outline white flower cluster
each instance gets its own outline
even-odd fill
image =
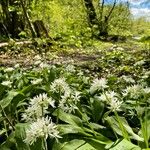
[[[90,92],[91,94],[98,90],[102,90],[108,87],[107,84],[107,80],[104,78],[100,78],[102,79],[94,79],[92,84],[90,88]]]
[[[122,78],[124,80],[128,83],[135,83],[135,80],[129,76],[127,76],[123,75]]]
[[[47,118],[41,117],[43,118],[38,118],[37,121],[32,123],[29,128],[26,132],[26,139],[23,141],[26,143],[32,145],[38,138],[47,139],[49,135],[50,138],[62,138],[59,135],[59,133],[57,129],[57,126],[52,122],[51,118],[45,117]]]
[[[14,68],[10,67],[7,68],[3,71],[7,72],[11,72],[14,71]]]
[[[124,89],[122,93],[124,97],[129,96],[130,98],[137,99],[144,94],[148,94],[150,92],[150,88],[146,87],[148,88],[144,88],[142,85],[136,84],[138,85],[134,85],[127,87],[125,90]]]
[[[41,79],[36,79],[31,81],[32,84],[35,85],[40,83],[44,80],[40,78]]]
[[[115,111],[120,111],[120,108],[122,104],[122,101],[119,101],[117,95],[118,94],[113,91],[108,91],[104,93],[99,97],[99,101],[100,100],[104,102],[106,102],[106,104],[107,104],[109,109],[114,112]]]
[[[50,88],[53,93],[55,92],[58,93],[63,93],[68,94],[66,93],[70,94],[70,92],[71,92],[68,84],[66,83],[65,78],[58,78],[60,79],[55,79],[53,83],[51,84]]]
[[[55,105],[55,101],[48,97],[47,94],[41,94],[37,96],[32,99],[30,99],[29,106],[25,111],[22,116],[23,120],[29,121],[36,120],[36,119],[41,117],[47,113],[48,106],[52,106],[54,109]]]
[[[67,65],[65,69],[65,71],[72,73],[76,72],[75,71],[75,66],[71,65]]]
[[[5,86],[10,87],[12,86],[12,82],[10,81],[3,81],[1,84]]]
[[[70,113],[75,111],[76,108],[77,110],[77,106],[76,105],[78,101],[79,103],[80,96],[80,92],[76,91],[73,92],[72,90],[71,95],[67,95],[61,96],[61,101],[60,99],[58,107],[62,109],[63,111],[68,112]]]
[[[53,83],[51,84],[50,88],[53,93],[55,93],[55,92],[60,94],[60,99],[56,101],[58,101],[58,107],[62,109],[63,111],[71,113],[69,112],[71,112],[75,110],[76,109],[77,109],[76,105],[80,98],[80,92],[76,91],[71,89],[67,83],[66,84],[65,78],[58,78],[60,79],[55,79]]]
[[[22,115],[23,119],[31,123],[29,128],[26,131],[26,138],[24,141],[28,144],[33,144],[38,138],[42,138],[46,140],[48,137],[48,136],[52,138],[60,138],[59,133],[57,129],[57,126],[53,123],[51,119],[47,117],[45,118],[43,117],[47,114],[47,110],[49,106],[55,107],[55,101],[48,97],[47,94],[41,94],[31,99],[30,98],[29,107],[24,111],[26,112]]]

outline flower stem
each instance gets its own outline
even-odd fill
[[[130,139],[126,130],[121,121],[117,112],[118,111],[114,111],[114,113],[119,124],[119,126],[122,132],[123,137],[129,141],[130,141]]]

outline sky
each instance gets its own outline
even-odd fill
[[[130,9],[133,16],[136,18],[143,16],[147,18],[149,21],[150,19],[150,0],[128,0],[129,1],[130,5]],[[111,3],[115,0],[106,0],[108,4],[109,3]],[[124,2],[128,1],[126,0],[117,0],[119,1]]]

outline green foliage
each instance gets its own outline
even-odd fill
[[[149,118],[150,114],[149,105],[149,99],[150,95],[149,90],[149,71],[145,63],[149,58],[146,50],[138,51],[136,49],[136,55],[119,47],[114,46],[111,50],[99,52],[101,57],[97,57],[98,63],[94,67],[101,67],[101,70],[97,71],[92,71],[85,68],[76,67],[71,65],[48,65],[43,59],[38,56],[34,59],[36,66],[34,65],[30,68],[19,68],[19,64],[11,68],[3,67],[0,68],[0,99],[0,135],[3,140],[0,144],[0,149],[32,150],[36,149],[43,150],[51,149],[55,150],[66,149],[76,149],[80,150],[84,149],[103,150],[110,149],[114,150],[121,149],[141,149],[148,148],[150,135],[149,130]],[[55,132],[51,133],[50,130],[45,130],[45,134],[38,136],[42,131],[38,132],[43,126],[39,130],[38,127],[42,125],[38,122],[43,118],[51,117],[51,122],[44,123],[44,128],[47,129],[47,124],[52,126]],[[32,144],[29,140],[33,138],[37,139]],[[38,103],[42,94],[43,96],[42,101]],[[36,125],[33,132],[29,130]],[[30,132],[30,137],[27,141],[28,136],[28,132]],[[54,135],[59,134],[59,136],[51,138]],[[120,67],[117,66],[119,62]],[[97,77],[102,78],[98,80]],[[35,131],[37,134],[33,135]],[[38,109],[41,108],[42,112]]]

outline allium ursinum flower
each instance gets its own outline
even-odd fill
[[[29,129],[26,130],[26,140],[25,138],[24,142],[31,145],[39,138],[45,139],[45,141],[48,137],[57,139],[58,138],[62,138],[59,135],[59,131],[57,130],[57,126],[52,122],[51,118],[45,117],[47,118],[42,117],[42,118],[37,119],[37,121],[32,123],[29,128]]]
[[[58,78],[60,79],[55,79],[51,85],[50,88],[52,92],[61,93],[66,93],[66,91],[69,95],[70,93],[71,92],[68,84],[66,83],[65,78]]]
[[[3,81],[1,84],[5,86],[10,87],[12,86],[12,82],[10,81]]]
[[[55,101],[48,97],[47,94],[43,93],[45,94],[40,94],[32,99],[30,99],[29,106],[25,111],[22,116],[23,120],[30,121],[33,119],[35,119],[39,118],[47,113],[48,106],[50,106],[54,108],[55,106]]]
[[[32,80],[31,82],[33,85],[41,83],[43,79],[34,79],[36,80]]]
[[[77,108],[76,104],[80,101],[80,92],[77,91],[73,92],[75,93],[71,92],[72,94],[71,95],[67,95],[61,96],[61,101],[60,99],[58,107],[60,108],[66,112],[67,112],[71,113],[73,111],[74,112]]]
[[[42,59],[40,55],[36,55],[34,58],[34,60],[41,60]]]
[[[136,66],[142,66],[145,62],[145,60],[141,60],[137,62],[133,65]]]
[[[82,76],[82,79],[83,83],[88,84],[89,84],[90,78],[85,76]]]
[[[79,76],[83,76],[84,74],[81,70],[76,74]]]
[[[110,99],[110,101],[108,105],[109,105],[108,108],[112,111],[120,111],[121,109],[120,108],[123,102],[118,100],[117,98],[113,98],[115,99]]]
[[[11,72],[15,69],[11,67],[7,68],[3,71],[7,72]]]
[[[90,93],[93,93],[98,90],[102,90],[108,87],[107,84],[107,80],[104,78],[100,78],[102,79],[94,79],[92,84],[90,88]]]
[[[104,102],[106,102],[106,104],[107,104],[109,109],[112,111],[120,111],[120,109],[122,102],[118,100],[117,95],[118,94],[113,91],[108,91],[104,93],[99,97],[99,101],[100,100]]]
[[[48,68],[50,66],[46,63],[42,63],[44,62],[40,63],[39,67],[40,65],[40,68],[44,69],[42,68]]]
[[[64,69],[68,72],[73,73],[75,72],[75,67],[72,65],[67,65],[68,66]]]
[[[117,93],[113,91],[106,91],[105,93],[101,94],[101,96],[97,98],[100,100],[104,102],[106,102],[111,99],[116,99],[117,95]]]
[[[123,89],[123,94],[122,92],[123,96],[126,96],[124,97],[129,96],[130,96],[130,98],[136,99],[140,97],[141,95],[142,93],[143,95],[143,86],[137,84],[137,85],[130,86],[128,87],[124,90]]]
[[[150,87],[147,87],[143,89],[145,94],[150,94]]]
[[[132,78],[128,76],[122,76],[123,79],[128,83],[135,83],[135,80]]]
[[[15,64],[14,68],[19,68],[20,66],[20,64]]]

